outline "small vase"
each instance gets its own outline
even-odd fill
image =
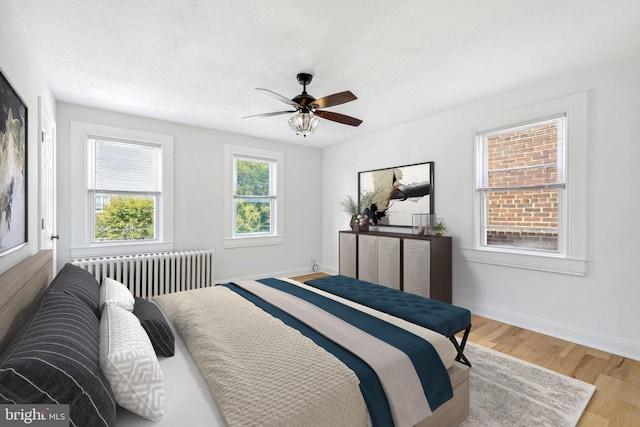
[[[435,231],[434,233],[436,237],[441,237],[443,234],[443,232],[441,231]]]
[[[356,215],[352,215],[351,219],[349,224],[351,229],[354,231],[357,231],[358,224],[357,217]]]

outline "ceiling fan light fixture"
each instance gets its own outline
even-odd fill
[[[319,122],[318,118],[315,117],[312,112],[299,112],[291,117],[288,121],[289,125],[293,131],[295,131],[297,135],[302,135],[305,137],[312,134],[316,128]]]
[[[303,87],[303,92],[292,99],[287,98],[268,89],[260,88],[256,89],[294,108],[286,111],[279,111],[243,117],[245,119],[260,117],[268,117],[285,114],[296,113],[288,121],[290,128],[298,135],[302,135],[305,137],[312,134],[318,125],[320,118],[342,124],[357,127],[362,123],[362,120],[342,114],[323,109],[356,100],[357,98],[351,91],[345,91],[336,93],[317,99],[306,92],[306,88],[312,80],[313,75],[305,73],[300,73],[296,76],[298,81]]]

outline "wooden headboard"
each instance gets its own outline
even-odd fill
[[[43,250],[31,256],[0,276],[0,353],[4,350],[19,328],[26,320],[51,281],[53,274],[53,259],[51,250]]]

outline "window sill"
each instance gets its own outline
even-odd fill
[[[554,256],[525,254],[491,250],[484,250],[467,248],[463,248],[462,251],[464,261],[496,265],[509,267],[526,269],[578,276],[585,276],[587,271],[587,261],[578,259],[562,258]]]
[[[284,236],[280,235],[276,236],[252,237],[225,238],[224,243],[224,247],[227,248],[255,247],[260,246],[279,245],[284,243]]]
[[[72,259],[83,258],[126,255],[172,251],[174,247],[173,243],[143,242],[139,243],[124,243],[120,244],[106,243],[102,245],[83,247],[70,248],[70,255]]]

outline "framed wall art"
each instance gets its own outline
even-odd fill
[[[0,69],[0,231],[0,256],[6,255],[26,244],[28,240],[27,217],[27,155],[28,111],[27,106],[11,85]]]
[[[368,216],[375,225],[412,227],[413,214],[419,213],[424,214],[434,214],[434,161],[402,166],[358,172],[358,181],[359,204],[362,208],[364,214]]]

